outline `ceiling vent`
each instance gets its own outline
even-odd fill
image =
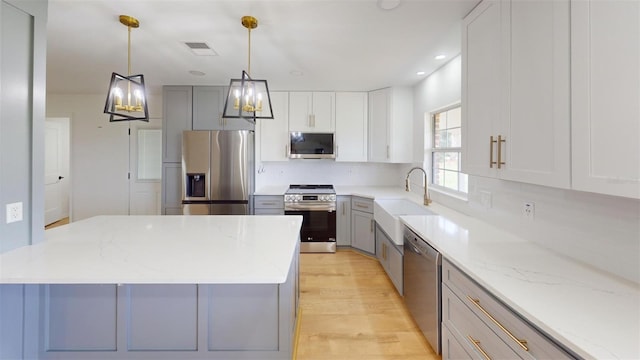
[[[218,56],[218,55],[213,49],[209,47],[209,45],[203,42],[185,42],[185,44],[195,55],[202,56]]]

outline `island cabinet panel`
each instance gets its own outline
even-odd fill
[[[197,285],[133,285],[127,286],[127,305],[125,311],[127,315],[126,321],[128,330],[127,349],[136,351],[143,350],[197,350],[197,296],[198,290]]]
[[[273,351],[278,350],[278,332],[273,330],[278,328],[278,286],[271,284],[264,284],[260,285],[215,285],[207,286],[208,296],[208,347],[209,351],[266,350]]]
[[[117,324],[116,320],[117,308],[116,285],[68,285],[49,285],[45,286],[44,303],[44,337],[45,351],[51,352],[68,351],[66,352],[91,351],[108,352],[117,350],[116,332]]]

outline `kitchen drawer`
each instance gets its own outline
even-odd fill
[[[453,335],[452,331],[450,331],[448,326],[444,322],[442,325],[442,335],[441,339],[442,343],[442,359],[470,360],[474,359],[469,353],[467,349],[463,346],[456,336]]]
[[[446,286],[442,286],[442,324],[447,327],[458,341],[460,347],[464,348],[466,353],[473,354],[470,358],[511,359],[516,359],[520,357],[477,316]],[[443,353],[443,359],[457,359],[458,355]]]
[[[284,197],[281,195],[269,195],[267,196],[254,196],[254,208],[257,209],[284,209]]]
[[[566,352],[553,341],[504,304],[498,300],[444,258],[442,265],[442,281],[457,297],[464,304],[468,310],[472,312],[521,358],[530,359],[542,358],[563,359],[574,358]],[[518,340],[525,342],[521,345]]]
[[[359,197],[352,197],[352,210],[355,210],[369,213],[373,214],[373,200],[371,199]]]

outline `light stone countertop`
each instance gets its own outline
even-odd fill
[[[298,244],[302,217],[298,216],[98,216],[45,231],[45,241],[35,245],[26,246],[0,254],[0,284],[96,284],[101,283],[116,284],[272,284],[285,282]]]
[[[433,202],[428,208],[439,215],[415,216],[400,216],[401,221],[426,240],[445,257],[498,298],[532,323],[581,357],[600,359],[640,359],[640,285],[625,280],[542,247],[537,244],[518,237],[501,229]],[[405,192],[403,187],[353,186],[335,186],[337,195],[349,195],[377,199],[405,198],[421,204],[423,198],[419,194]]]

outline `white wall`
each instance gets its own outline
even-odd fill
[[[464,213],[478,218],[534,242],[577,260],[640,284],[640,201],[636,200],[576,191],[558,189],[528,184],[474,176],[469,176],[469,188],[468,201],[459,200],[431,190],[434,200]],[[461,93],[461,64],[459,56],[414,87],[415,119],[416,134],[414,138],[416,159],[423,159],[424,113],[446,106],[460,99]],[[522,203],[526,201],[535,203],[535,221],[529,221],[521,216]],[[492,206],[483,206],[480,199],[482,193],[490,193]],[[412,191],[422,192],[416,184]]]
[[[67,117],[71,119],[71,220],[75,221],[98,215],[126,215],[129,211],[129,183],[127,176],[129,169],[129,122],[108,122],[108,115],[103,113],[106,94],[87,95],[69,94],[48,94],[46,110],[48,117]],[[161,128],[161,96],[149,95],[148,105],[151,119]],[[106,85],[109,79],[105,79]]]

